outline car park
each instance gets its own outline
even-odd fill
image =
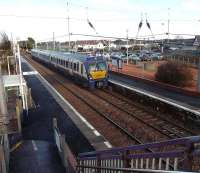
[[[136,54],[133,54],[129,56],[129,60],[132,61],[141,61],[140,57]]]
[[[163,56],[159,53],[154,53],[150,55],[150,58],[153,60],[162,60],[163,58]]]
[[[140,56],[138,57],[142,60],[140,61],[147,61],[151,60],[149,55],[147,54],[142,53],[138,55]]]

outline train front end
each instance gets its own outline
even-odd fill
[[[94,57],[89,60],[91,61],[88,61],[88,77],[89,87],[92,88],[96,88],[107,87],[108,83],[108,69],[107,65],[106,60],[103,59],[103,57]]]

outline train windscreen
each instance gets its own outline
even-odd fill
[[[97,71],[102,71],[106,70],[106,64],[103,62],[99,62],[97,63],[93,63],[89,64],[89,70],[90,72]]]

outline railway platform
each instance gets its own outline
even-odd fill
[[[10,138],[12,143],[14,143],[10,157],[10,172],[12,173],[19,172],[23,173],[24,172],[64,172],[64,168],[62,165],[58,150],[56,149],[56,145],[54,139],[53,118],[57,118],[57,124],[61,133],[65,135],[65,140],[75,157],[82,152],[86,152],[108,148],[109,146],[104,137],[99,134],[80,114],[73,109],[67,101],[63,100],[61,96],[46,82],[44,80],[35,70],[31,68],[24,59],[22,62],[22,70],[24,73],[24,77],[29,87],[32,88],[32,97],[34,101],[34,108],[28,111],[28,115],[25,115],[23,125],[22,132],[22,136],[17,135]],[[16,142],[18,143],[14,142],[16,137]]]
[[[121,72],[114,72],[110,71],[110,77],[109,82],[115,85],[130,89],[134,92],[144,95],[153,99],[158,100],[165,103],[184,110],[195,114],[199,116],[200,116],[200,96],[197,96],[189,95],[175,91],[170,90],[166,88],[159,87],[159,86],[149,82],[145,82],[145,81],[139,78],[132,76],[120,73]]]

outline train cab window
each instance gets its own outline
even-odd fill
[[[81,64],[81,74],[83,74],[83,64]]]

